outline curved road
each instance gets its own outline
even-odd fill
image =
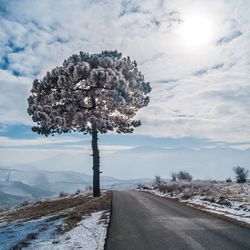
[[[187,249],[212,250],[240,250],[246,249],[250,250],[250,230],[200,211],[181,205],[175,202],[146,193],[135,191],[113,191],[113,198],[111,222],[105,247],[106,250],[165,250],[169,249],[173,250],[178,249],[189,250]]]

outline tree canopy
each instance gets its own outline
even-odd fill
[[[149,99],[147,95],[151,90],[150,84],[144,80],[144,77],[138,69],[136,61],[131,60],[129,57],[122,57],[122,54],[115,51],[105,51],[99,54],[91,54],[82,52],[73,55],[64,61],[63,65],[55,68],[48,72],[42,80],[35,79],[31,90],[31,94],[28,100],[28,112],[32,117],[33,121],[39,125],[32,128],[34,132],[46,135],[57,133],[64,133],[74,131],[85,133],[91,133],[93,124],[98,132],[103,133],[110,131],[114,131],[118,133],[132,133],[135,127],[140,126],[140,121],[133,119],[137,111],[141,108],[147,106]]]

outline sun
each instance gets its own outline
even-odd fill
[[[212,18],[207,16],[203,14],[195,13],[189,13],[183,17],[183,21],[180,25],[178,31],[177,31],[183,45],[186,47],[193,49],[200,48],[207,45],[213,40],[214,32],[214,26]]]

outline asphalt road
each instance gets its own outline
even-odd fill
[[[246,249],[250,250],[250,230],[237,225],[231,222],[225,221],[216,217],[182,205],[172,201],[149,194],[136,191],[113,191],[113,198],[111,222],[105,248],[107,250],[163,250],[172,249],[170,250],[181,249],[186,250],[190,249],[223,250],[237,250]]]

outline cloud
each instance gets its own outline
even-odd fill
[[[27,77],[19,77],[12,74],[8,71],[4,70],[0,70],[0,117],[1,123],[6,124],[32,124],[31,120],[28,116],[27,111],[26,113],[27,107],[27,99],[31,85],[31,79]]]
[[[35,146],[59,144],[75,143],[83,141],[84,139],[75,138],[69,137],[45,138],[27,139],[13,139],[5,137],[0,136],[0,147],[11,147],[30,146]]]
[[[198,76],[202,76],[202,75],[207,73],[209,71],[206,69],[201,69],[193,73],[193,75]]]
[[[159,85],[152,89],[151,102],[146,111],[147,112],[139,112],[138,118],[142,120],[142,126],[137,129],[136,133],[141,134],[153,135],[157,137],[171,137],[176,138],[188,136],[190,137],[203,138],[229,142],[249,142],[250,122],[249,109],[248,111],[249,103],[250,87],[248,81],[248,77],[246,72],[242,73],[240,77],[237,72],[237,68],[233,67],[229,71],[210,71],[202,76],[202,79],[197,77],[190,77],[190,79],[181,79],[177,82]]]
[[[233,33],[228,36],[220,38],[217,42],[217,45],[221,45],[225,43],[228,43],[242,35],[243,33],[239,31],[237,31]]]
[[[223,144],[219,145],[217,142],[217,145],[204,146],[205,149],[229,149],[227,148],[235,149],[243,151],[250,149],[250,144]]]
[[[114,152],[122,150],[129,150],[135,148],[135,146],[131,146],[117,145],[102,145],[102,144],[98,146],[100,151],[109,151],[113,153]],[[73,149],[71,148],[77,149],[81,149],[83,148],[90,151],[92,150],[91,145],[65,145],[64,148],[69,149]]]
[[[217,64],[211,67],[212,70],[217,70],[223,68],[224,64],[225,63],[220,63],[222,64]]]
[[[222,64],[216,64],[216,65],[205,68],[199,70],[194,72],[193,74],[194,76],[198,76],[198,77],[203,75],[209,73],[209,70],[211,73],[211,70],[218,70],[222,68],[223,68],[224,64],[225,63],[220,63]]]
[[[2,136],[0,136],[0,143],[1,151],[8,152],[15,150],[27,150],[31,152],[35,149],[35,152],[41,151],[42,152],[46,152],[46,150],[51,150],[55,153],[84,152],[91,153],[92,149],[90,143],[86,144],[86,142],[89,139],[76,138],[68,136],[48,137],[39,137],[31,139],[14,139]],[[136,147],[135,146],[121,145],[99,144],[99,149],[102,154],[108,154],[123,150],[130,150]]]
[[[250,149],[250,144],[241,144],[237,145],[234,145],[230,146],[230,148],[242,150],[246,150]]]
[[[62,63],[65,58],[81,50],[95,53],[104,50],[112,50],[116,49],[137,60],[140,69],[152,86],[151,101],[148,107],[137,113],[143,124],[135,133],[159,137],[194,137],[233,142],[250,142],[250,112],[248,108],[250,96],[249,65],[249,5],[248,1],[187,1],[117,1],[113,0],[105,1],[69,1],[63,0],[55,1],[47,0],[34,2],[30,0],[14,1],[1,1],[1,14],[0,33],[1,37],[0,64],[0,116],[2,124],[33,124],[26,112],[27,105],[26,101],[33,78],[41,78],[46,71]],[[187,49],[185,41],[181,41],[175,30],[183,23],[183,18],[187,12],[192,13],[198,12],[206,15],[215,22],[214,36],[210,44],[203,48]]]

